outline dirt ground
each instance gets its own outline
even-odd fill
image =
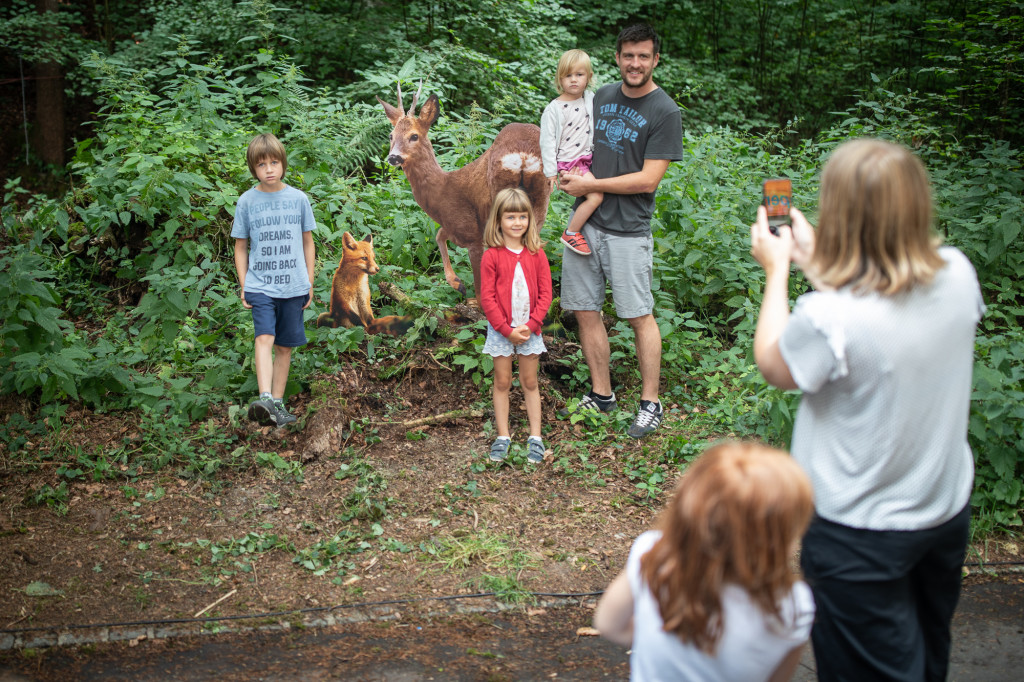
[[[211,480],[178,475],[173,465],[151,474],[121,463],[117,478],[95,481],[86,473],[70,482],[66,515],[26,502],[45,485],[58,486],[60,466],[76,466],[71,454],[136,448],[143,436],[133,415],[95,413],[77,406],[68,410],[61,429],[28,438],[17,452],[4,451],[0,474],[0,592],[0,627],[19,628],[188,618],[230,593],[203,616],[227,616],[412,597],[466,594],[482,590],[481,576],[511,576],[526,591],[581,594],[601,590],[621,567],[632,538],[652,523],[658,507],[637,500],[633,483],[619,474],[623,457],[649,446],[612,432],[599,437],[567,422],[551,421],[547,442],[588,439],[592,461],[605,461],[607,477],[595,465],[587,476],[555,466],[551,449],[545,466],[527,466],[522,448],[514,450],[511,464],[498,466],[485,462],[492,435],[486,402],[464,372],[448,370],[424,353],[399,378],[380,380],[378,368],[365,364],[315,381],[317,395],[301,394],[289,404],[301,422],[285,429],[263,428],[252,438],[250,422],[230,419],[231,406],[220,406],[198,428],[198,436],[229,433],[238,438],[225,451],[244,447],[243,463],[221,469]],[[293,561],[300,551],[348,532],[368,543],[361,551],[338,557],[342,569],[318,576]],[[285,462],[304,462],[302,482],[269,466],[253,466],[252,459],[265,452],[277,452]],[[279,546],[244,553],[246,536],[258,535]],[[0,421],[32,407],[10,399],[0,407]],[[47,450],[62,453],[33,466],[24,455]],[[369,477],[341,476],[357,462],[369,467]],[[436,418],[456,410],[471,415]],[[213,546],[222,548],[221,560],[214,561]],[[44,582],[43,595],[28,586]],[[556,409],[547,395],[545,412]],[[513,414],[523,410],[514,397]],[[514,434],[521,445],[526,433]]]
[[[305,622],[328,615],[376,621],[323,632],[343,654],[318,662],[328,667],[377,664],[380,633],[399,637],[413,661],[415,646],[460,652],[472,661],[493,663],[494,677],[468,673],[466,679],[522,679],[511,661],[526,657],[552,632],[545,657],[566,663],[557,673],[563,679],[592,679],[595,669],[614,678],[626,674],[624,651],[575,636],[576,628],[588,626],[593,601],[583,596],[601,591],[623,566],[632,538],[653,524],[664,496],[652,503],[626,471],[663,445],[663,439],[686,431],[696,405],[670,405],[661,435],[638,443],[616,431],[553,420],[560,401],[555,380],[545,381],[546,443],[578,443],[571,458],[556,446],[542,467],[527,465],[521,446],[504,466],[485,461],[492,435],[488,404],[466,373],[447,368],[426,351],[402,359],[402,371],[393,375],[375,363],[353,363],[341,374],[319,377],[289,405],[301,420],[291,428],[254,430],[231,405],[218,406],[194,431],[195,442],[236,457],[209,479],[187,474],[172,465],[154,472],[118,463],[111,478],[79,476],[70,482],[66,513],[29,502],[44,485],[57,486],[71,456],[138,449],[144,437],[137,415],[100,414],[72,405],[59,428],[41,434],[27,433],[0,458],[0,633],[8,647],[20,648],[63,635],[62,641],[174,627],[212,633],[231,626],[292,625],[291,631],[255,635],[257,645],[286,648]],[[509,605],[494,597],[424,602],[424,598],[462,597],[511,586],[522,591],[564,596],[528,599],[497,615],[489,610]],[[989,561],[1014,560],[1019,549],[1013,539],[990,539],[971,554]],[[492,657],[493,639],[510,623],[530,638]],[[131,635],[152,653],[175,650],[184,639]],[[34,420],[29,403],[10,399],[0,404],[0,422],[8,424],[15,413]],[[260,453],[278,453],[284,465],[257,466]],[[422,664],[421,677],[371,677],[365,679],[424,679],[437,657]],[[218,660],[217,638],[203,638],[202,648]],[[321,576],[301,564],[310,558],[329,568]],[[282,466],[298,462],[305,468],[301,482]],[[27,455],[43,453],[53,457],[33,465]],[[675,470],[667,470],[664,487],[670,489]],[[526,438],[521,425],[514,435],[520,445]],[[523,414],[514,392],[513,415]]]

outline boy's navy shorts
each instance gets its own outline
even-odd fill
[[[270,335],[275,337],[274,344],[283,347],[299,347],[307,343],[304,327],[304,306],[309,298],[308,294],[287,298],[272,298],[264,294],[256,292],[248,293],[244,297],[251,307],[255,336]]]

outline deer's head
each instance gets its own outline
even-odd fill
[[[422,156],[433,157],[433,150],[428,137],[429,128],[437,120],[439,112],[439,101],[437,95],[433,93],[423,105],[419,114],[415,116],[415,108],[420,92],[415,93],[408,114],[403,109],[401,89],[399,85],[398,92],[398,107],[394,107],[377,97],[394,129],[391,134],[388,161],[391,165],[403,167],[410,161]]]

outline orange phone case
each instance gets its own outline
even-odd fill
[[[763,201],[770,224],[780,225],[788,223],[789,211],[791,202],[792,190],[791,179],[770,179],[763,182]]]

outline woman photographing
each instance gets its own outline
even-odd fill
[[[973,458],[967,439],[975,328],[984,310],[976,274],[968,259],[953,247],[940,247],[931,231],[932,205],[928,176],[919,159],[899,145],[864,138],[843,144],[833,154],[822,174],[817,231],[794,208],[791,225],[771,234],[763,207],[751,229],[751,252],[766,271],[766,284],[754,342],[755,359],[766,380],[776,387],[803,391],[790,452],[813,482],[815,516],[802,543],[801,566],[818,606],[812,639],[820,680],[945,680],[949,660],[951,619],[957,603],[970,520],[969,499],[973,482]],[[790,263],[796,263],[816,289],[800,297],[790,313],[788,295]]]

